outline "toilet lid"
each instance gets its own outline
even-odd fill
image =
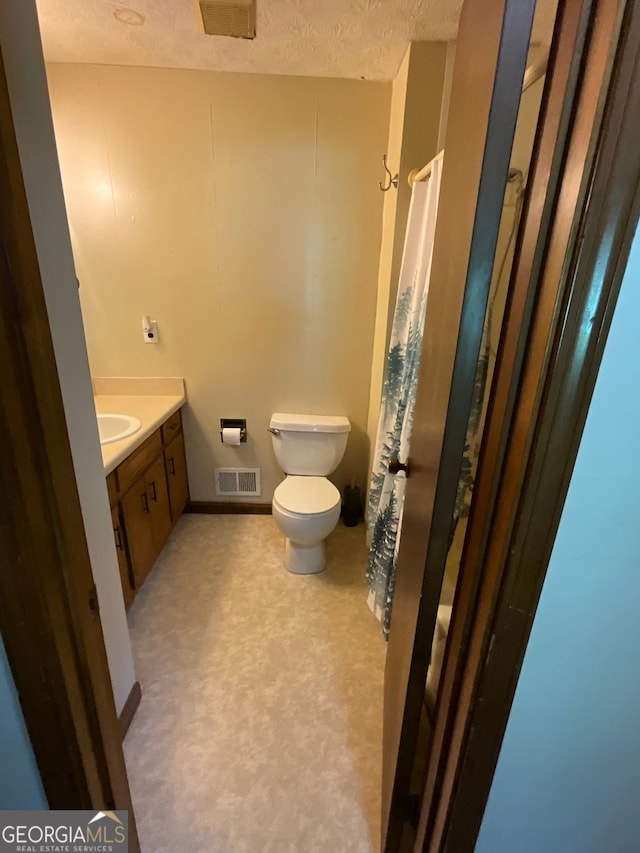
[[[282,509],[292,513],[307,514],[316,514],[331,511],[340,501],[340,492],[326,477],[302,476],[289,476],[275,488],[274,498]]]

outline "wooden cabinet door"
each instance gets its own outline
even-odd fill
[[[128,610],[135,596],[135,593],[130,576],[129,564],[125,544],[125,538],[124,527],[121,522],[119,505],[111,507],[112,521],[119,567],[125,607]]]
[[[152,567],[157,555],[153,534],[151,519],[151,502],[148,495],[147,482],[142,474],[123,498],[121,503],[127,539],[136,589],[140,587]]]
[[[119,536],[123,546],[119,551],[120,567],[127,608],[133,599],[135,592],[145,580],[170,534],[173,524],[181,514],[188,499],[188,488],[184,442],[181,430],[162,452],[160,445],[160,430],[142,446],[147,454],[146,460],[153,459],[137,477],[122,499],[119,518],[116,510],[113,511],[114,531],[117,546]],[[129,484],[136,473],[132,468],[135,461],[130,458],[123,463],[129,472]],[[154,460],[150,453],[157,438],[157,454]],[[132,574],[127,598],[125,578]],[[125,542],[128,549],[130,566],[127,566]],[[180,420],[173,417],[168,424],[175,422],[179,428]],[[143,458],[139,449],[137,457]]]
[[[172,525],[166,474],[163,455],[161,453],[147,471],[144,476],[150,511],[152,538],[156,557],[166,542],[172,529]]]
[[[183,433],[181,431],[171,442],[165,450],[166,469],[172,520],[176,522],[182,513],[189,499],[189,494],[185,450]]]

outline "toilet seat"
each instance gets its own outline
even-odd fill
[[[326,477],[288,475],[285,480],[276,487],[273,498],[274,504],[283,512],[290,515],[307,517],[313,515],[321,515],[332,512],[339,505],[341,498],[339,490]]]

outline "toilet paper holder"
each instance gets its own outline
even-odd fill
[[[247,443],[247,438],[246,419],[220,418],[220,438],[223,443],[223,429],[228,428],[240,428],[240,443]]]

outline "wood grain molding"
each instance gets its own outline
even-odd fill
[[[240,503],[205,501],[189,501],[186,506],[185,513],[198,514],[239,514],[262,515],[270,515],[272,511],[272,505],[264,503]]]
[[[0,414],[0,492],[11,499],[0,501],[0,628],[49,806],[54,809],[77,808],[127,809],[130,813],[130,851],[140,851],[100,620],[95,607],[95,586],[89,557],[41,275],[25,188],[4,64],[0,61],[0,358],[3,368]]]
[[[561,163],[556,153],[566,142],[573,110],[572,94],[576,85],[576,68],[580,63],[573,59],[580,37],[584,41],[587,24],[580,7],[573,3],[563,10],[557,24],[557,40],[562,42],[562,52],[553,45],[539,117],[540,132],[532,157],[526,198],[515,253],[504,325],[510,335],[503,335],[497,355],[496,365],[464,550],[461,561],[450,631],[438,694],[432,745],[417,841],[426,849],[433,840],[436,817],[452,794],[444,775],[452,746],[451,739],[455,716],[453,712],[460,700],[461,681],[474,606],[480,581],[481,550],[486,541],[486,527],[497,493],[493,477],[500,468],[504,444],[501,430],[494,429],[491,424],[508,425],[514,404],[512,386],[516,372],[522,360],[522,342],[526,340],[526,325],[532,313],[531,280],[540,275],[542,248],[550,229],[557,183],[560,179]]]
[[[120,727],[122,740],[124,739],[142,698],[142,693],[140,684],[137,680],[133,686],[118,718]]]
[[[638,213],[640,174],[636,127],[640,113],[640,81],[636,60],[640,43],[640,4],[571,0],[561,6],[559,32],[565,36],[552,47],[544,105],[546,119],[531,172],[531,187],[516,251],[512,283],[481,452],[437,710],[433,750],[416,850],[470,853],[474,849],[585,420]],[[627,9],[621,28],[621,11]]]
[[[468,0],[463,5],[458,36],[430,281],[429,304],[425,322],[422,361],[429,369],[420,370],[411,445],[412,473],[407,482],[395,585],[393,611],[385,672],[383,733],[382,850],[395,853],[412,820],[411,805],[422,791],[412,783],[419,727],[461,463],[463,455],[494,260],[535,6],[535,0]]]

